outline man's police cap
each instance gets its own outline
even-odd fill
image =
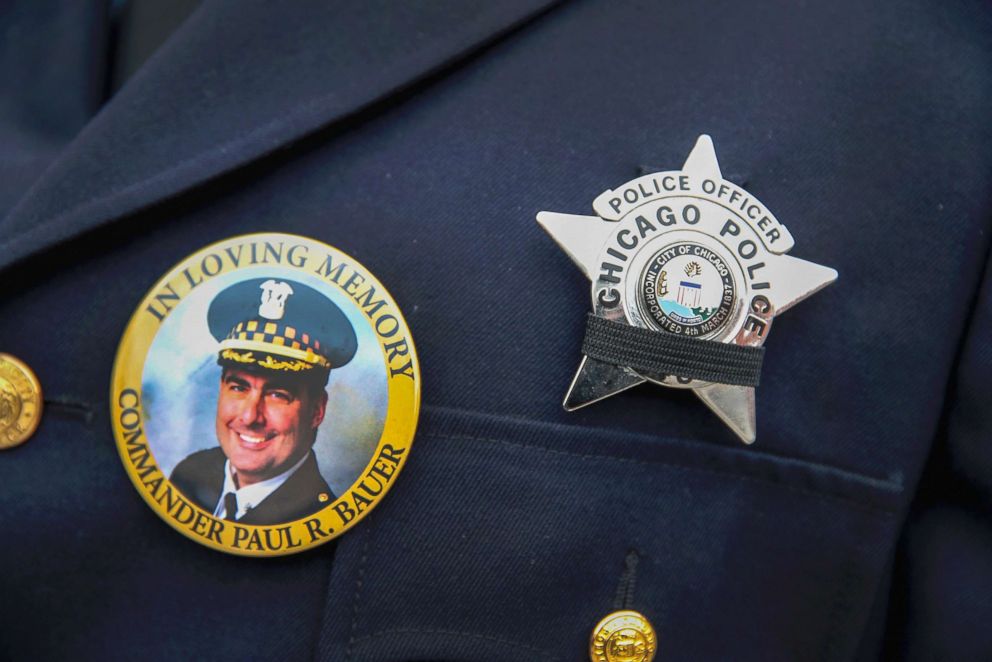
[[[220,292],[211,303],[208,312],[208,323],[211,334],[220,342],[218,362],[222,366],[266,373],[297,374],[309,381],[326,384],[330,370],[347,364],[353,357],[357,348],[356,334],[348,318],[331,300],[311,287],[295,281],[271,278],[260,278],[237,283]]]

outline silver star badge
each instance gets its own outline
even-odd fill
[[[774,317],[836,280],[836,270],[786,255],[795,243],[790,233],[760,201],[743,189],[723,179],[710,136],[701,135],[681,170],[647,174],[599,195],[593,202],[594,217],[541,211],[536,220],[590,279],[593,314],[601,320],[678,337],[680,348],[721,349],[715,343],[757,348],[766,340]],[[755,387],[645,370],[592,357],[585,353],[562,405],[572,411],[647,381],[674,388],[690,389],[747,444],[756,440]],[[700,344],[686,343],[685,339],[714,341]]]

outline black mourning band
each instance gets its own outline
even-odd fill
[[[589,357],[615,365],[628,367],[640,372],[675,376],[724,384],[755,387],[759,384],[764,348],[738,345],[694,338],[640,328],[621,322],[610,321],[590,313],[587,318],[586,331],[582,351]]]

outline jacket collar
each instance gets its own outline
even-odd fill
[[[346,119],[463,59],[561,0],[517,0],[489,3],[480,0],[421,3],[362,2],[348,9],[338,2],[275,3],[251,0],[208,0],[89,123],[0,223],[0,269],[113,220],[122,218],[244,165],[310,133]]]

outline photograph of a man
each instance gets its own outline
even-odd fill
[[[326,387],[331,370],[348,364],[357,350],[356,333],[344,313],[328,298],[304,284],[288,280],[256,279],[232,285],[218,294],[208,309],[208,326],[219,343],[217,363],[221,367],[214,429],[218,446],[190,454],[175,467],[169,480],[195,504],[219,517],[245,524],[266,525],[285,523],[311,515],[329,504],[335,497],[320,473],[313,447],[319,426],[330,417]]]

